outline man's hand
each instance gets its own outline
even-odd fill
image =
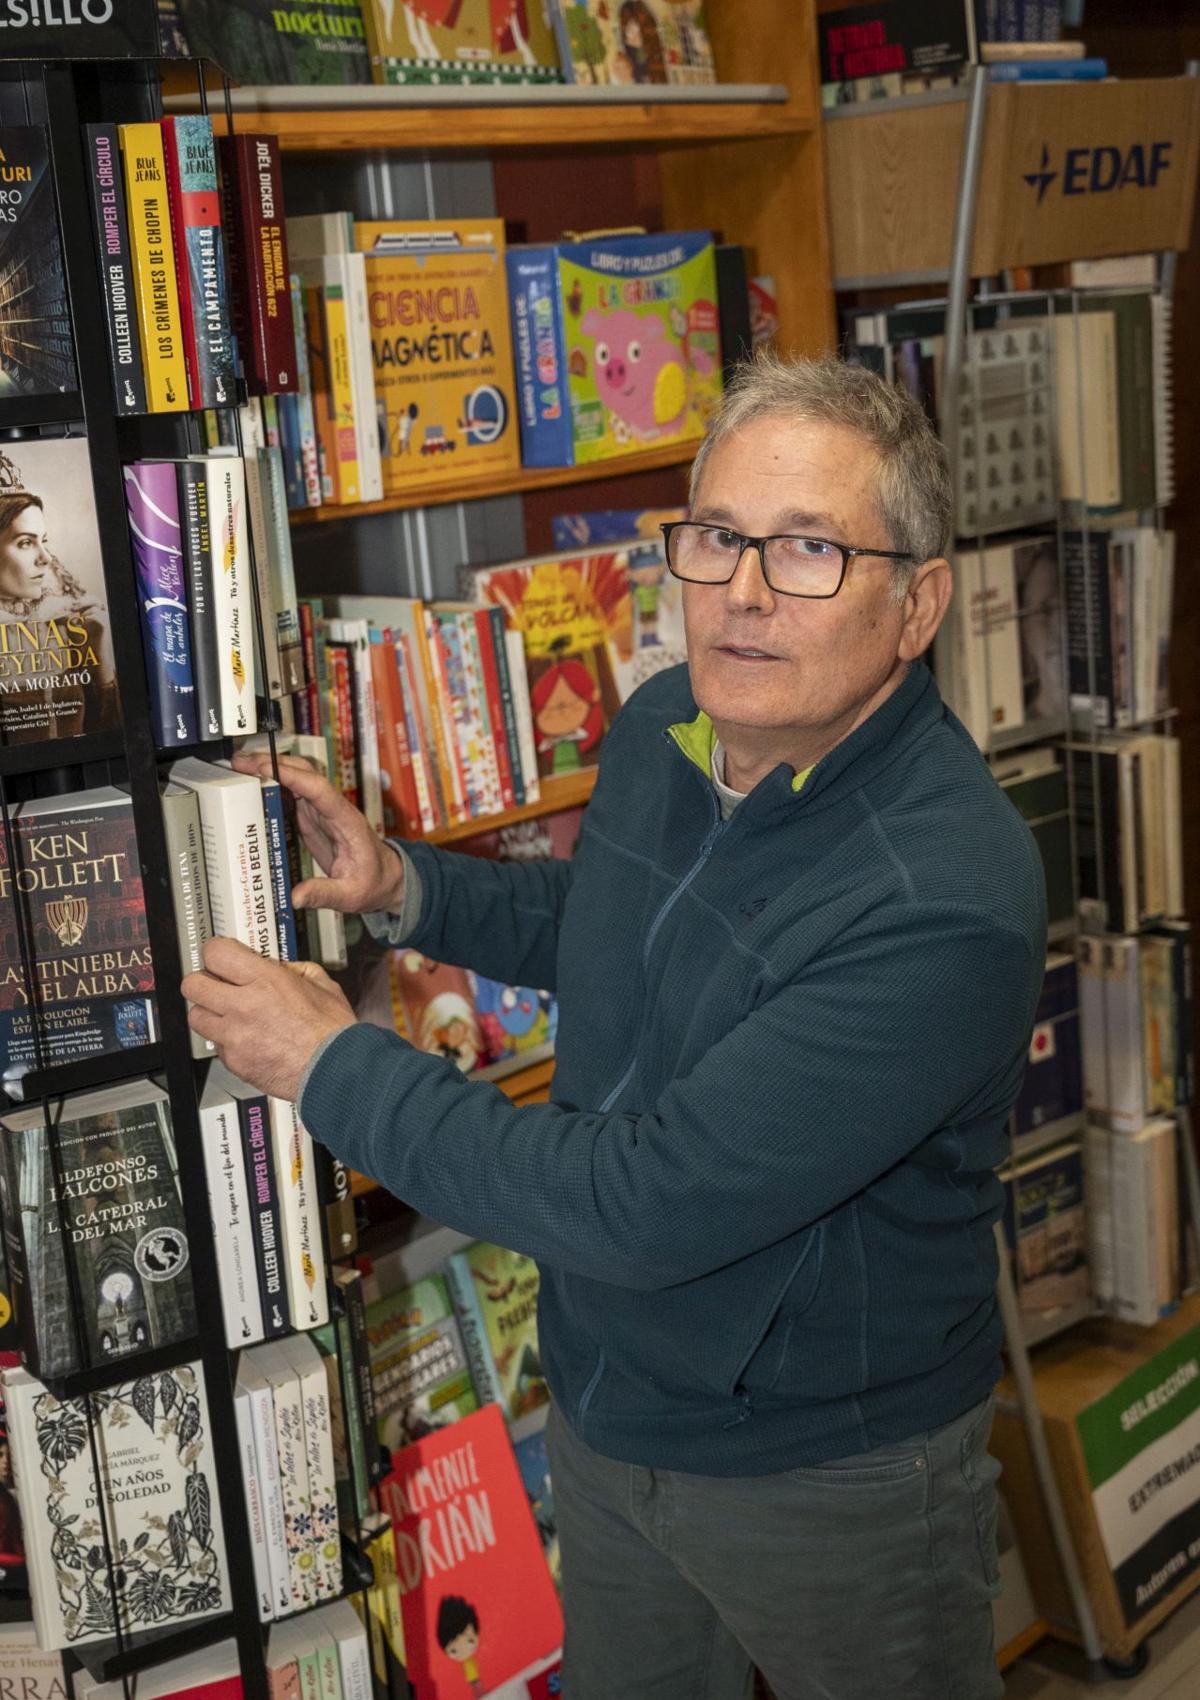
[[[362,814],[304,760],[282,755],[279,759],[279,779],[297,798],[297,818],[305,844],[327,877],[301,881],[292,891],[293,904],[298,908],[325,908],[351,913],[398,910],[402,901],[404,878],[400,857],[371,828]],[[274,777],[269,754],[242,751],[233,756],[233,767],[264,780]]]
[[[337,984],[316,963],[283,964],[266,960],[240,942],[223,937],[209,941],[204,950],[205,971],[186,975],[180,988],[190,1004],[189,1025],[216,1046],[221,1059],[233,1074],[267,1094],[294,1101],[305,1069],[315,1050],[327,1036],[357,1022],[352,1008]]]

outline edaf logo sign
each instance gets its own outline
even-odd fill
[[[1148,144],[1134,143],[1124,150],[1114,145],[1082,146],[1068,148],[1064,151],[1061,169],[1052,168],[1049,145],[1042,143],[1039,169],[1022,175],[1024,182],[1037,190],[1037,203],[1041,204],[1052,184],[1061,182],[1061,195],[1071,196],[1132,188],[1154,188],[1170,166],[1171,140],[1160,140]]]

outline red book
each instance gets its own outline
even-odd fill
[[[389,835],[419,836],[421,829],[411,758],[401,699],[395,647],[390,627],[381,633],[372,627],[370,634],[370,664],[377,715],[382,799],[385,832]]]
[[[562,1615],[499,1406],[492,1404],[397,1451],[380,1488],[381,1503],[393,1521],[410,1684],[417,1700],[463,1700],[490,1692],[561,1647]]]
[[[172,227],[190,405],[195,409],[236,405],[233,339],[224,239],[222,230],[212,122],[205,116],[167,117],[161,121],[168,202]]]
[[[422,832],[432,832],[447,822],[440,793],[430,736],[416,686],[411,644],[407,634],[401,634],[396,640],[397,667],[402,709],[413,761]]]
[[[230,254],[235,325],[247,388],[252,394],[296,393],[298,382],[279,151],[273,135],[232,135],[219,138],[222,187]]]
[[[323,730],[319,696],[319,678],[313,610],[310,602],[300,599],[298,606],[301,634],[302,653],[306,680],[305,689],[307,694],[309,728],[313,734],[321,734]]]
[[[360,794],[356,748],[351,664],[347,645],[327,643],[326,653],[330,690],[331,721],[337,772],[332,777],[337,787],[355,807],[359,806]]]
[[[496,754],[503,804],[506,809],[514,808],[516,801],[513,782],[512,764],[505,731],[504,711],[495,652],[493,629],[489,609],[482,608],[475,611],[474,618],[492,739]]]
[[[545,1669],[526,1679],[526,1686],[530,1700],[559,1700],[563,1692],[561,1658]]]

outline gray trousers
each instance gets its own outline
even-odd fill
[[[1000,1468],[986,1451],[993,1410],[990,1400],[949,1425],[838,1463],[758,1477],[711,1477],[620,1464],[591,1450],[552,1409],[546,1434],[562,1556],[565,1627],[563,1700],[750,1700],[754,1665],[761,1669],[777,1700],[993,1700],[1005,1692],[994,1659],[991,1602],[999,1590],[995,1482]]]

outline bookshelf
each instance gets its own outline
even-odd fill
[[[492,815],[480,817],[424,835],[423,841],[437,845],[460,843],[516,823],[584,805],[590,798],[597,772],[596,768],[587,768],[575,773],[542,780],[540,801]]]

